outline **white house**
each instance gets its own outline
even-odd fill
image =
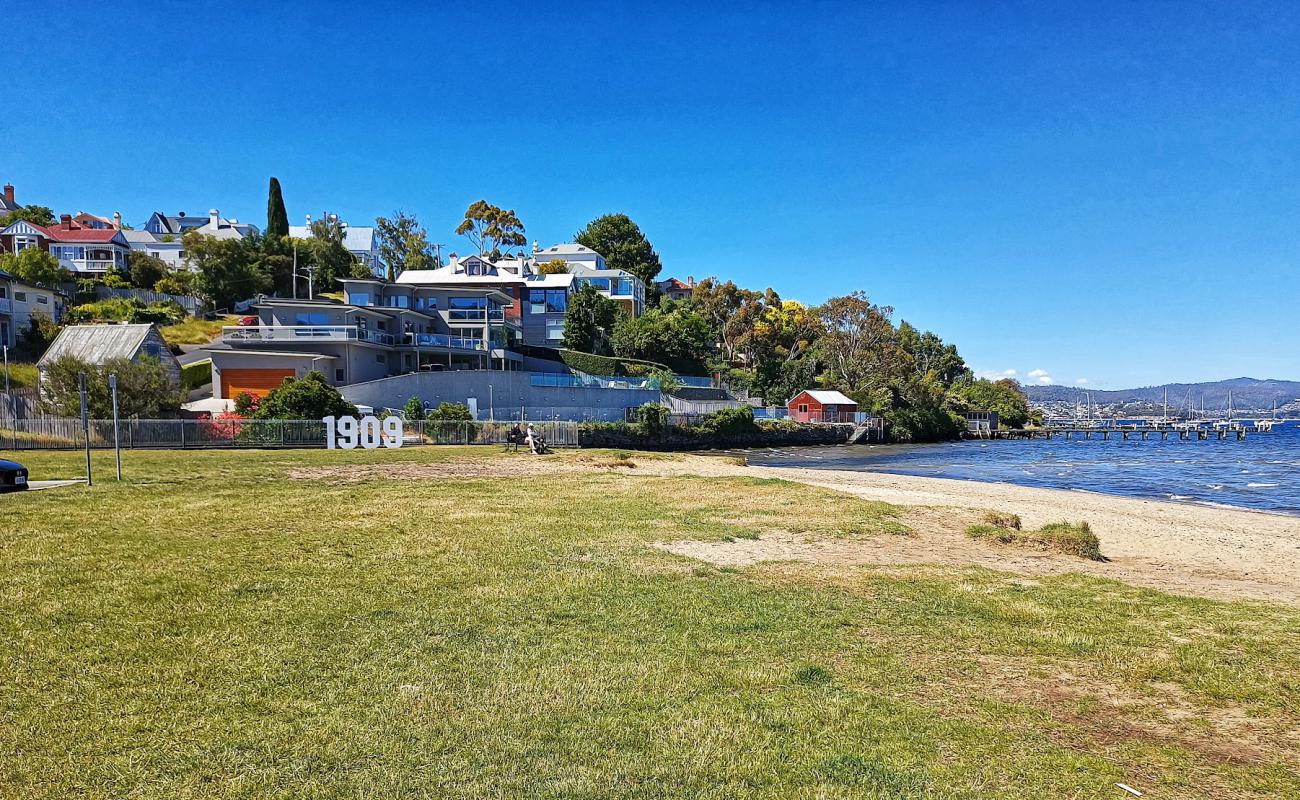
[[[61,320],[64,296],[54,289],[25,282],[0,269],[0,345],[14,347],[19,337],[29,329],[33,317],[39,315],[46,316],[56,322]]]
[[[359,262],[366,264],[374,275],[379,278],[385,277],[387,270],[380,259],[375,228],[371,226],[353,226],[343,223],[344,238],[343,245]],[[308,216],[308,224],[303,226],[290,226],[289,233],[290,238],[307,239],[313,236],[310,226],[310,216]]]
[[[218,209],[211,209],[206,217],[188,215],[182,211],[174,216],[165,215],[161,212],[154,212],[141,230],[122,232],[131,250],[146,253],[163,261],[172,269],[186,268],[182,240],[183,235],[191,231],[221,239],[238,239],[245,238],[258,232],[258,228],[254,225],[220,217]]]
[[[79,276],[99,276],[111,269],[126,271],[129,246],[121,231],[116,229],[83,228],[72,221],[71,215],[64,214],[56,225],[43,226],[21,220],[12,223],[0,230],[0,250],[16,254],[29,247],[38,247],[49,252],[56,257],[64,268]]]

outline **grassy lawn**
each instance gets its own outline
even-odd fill
[[[190,345],[207,344],[220,336],[222,327],[235,325],[240,317],[236,315],[220,317],[214,320],[209,320],[194,318],[189,318],[178,324],[163,327],[159,330],[167,343],[173,346],[184,344]]]
[[[35,363],[17,362],[10,360],[9,365],[9,383],[13,389],[35,387],[38,382],[38,371]],[[0,391],[4,391],[4,377],[0,373]]]
[[[654,549],[655,540],[749,538],[775,529],[838,537],[907,536],[899,510],[784,481],[744,478],[653,477],[596,452],[560,454],[591,467],[563,476],[528,474],[528,456],[500,455],[495,448],[422,448],[393,451],[127,452],[127,484],[111,482],[111,454],[97,454],[98,485],[0,498],[0,796],[9,797],[935,798],[1116,798],[1123,782],[1157,798],[1300,797],[1300,610],[1183,598],[1075,575],[1029,581],[980,569],[825,567],[785,562],[722,570]],[[363,463],[404,465],[403,478],[290,477],[290,470]],[[77,477],[80,453],[22,453],[35,478]]]

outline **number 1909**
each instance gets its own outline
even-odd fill
[[[368,449],[374,449],[381,446],[389,448],[401,448],[403,441],[403,425],[401,417],[391,416],[381,420],[373,416],[366,416],[359,420],[350,416],[339,417],[327,416],[322,420],[326,428],[326,449],[354,449],[359,446]]]

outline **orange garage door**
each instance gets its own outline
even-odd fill
[[[233,368],[221,370],[222,398],[231,399],[244,392],[260,397],[264,396],[271,390],[279,386],[286,377],[293,377],[297,374],[293,368]]]

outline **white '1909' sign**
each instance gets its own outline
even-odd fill
[[[354,449],[359,446],[370,450],[382,446],[390,448],[401,448],[403,441],[403,425],[401,417],[391,416],[381,420],[373,416],[366,416],[359,420],[350,416],[339,417],[327,416],[322,420],[326,428],[326,448]]]

